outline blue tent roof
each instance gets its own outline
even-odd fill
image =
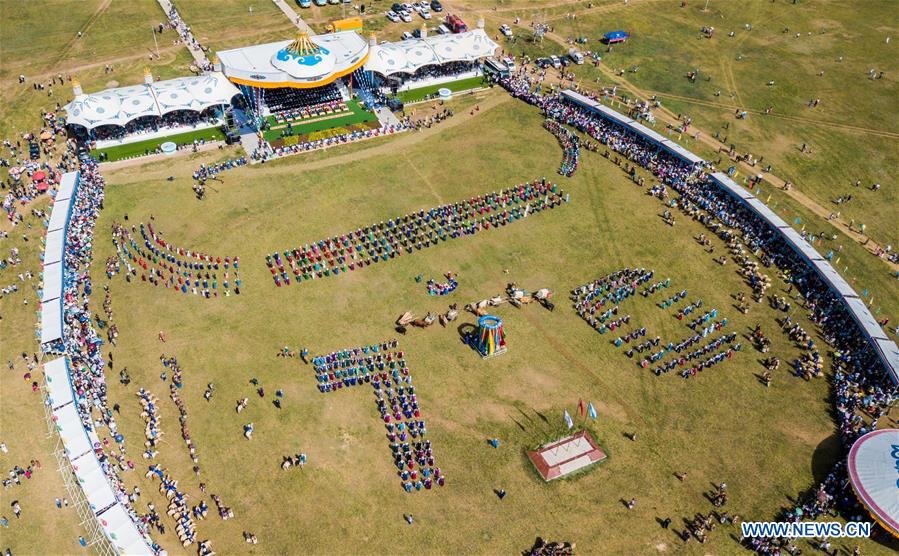
[[[629,34],[622,30],[617,30],[605,34],[604,37],[607,40],[623,40],[629,38]]]

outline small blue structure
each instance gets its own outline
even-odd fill
[[[626,41],[630,37],[629,33],[622,30],[617,30],[604,34],[604,41],[608,44],[613,44]]]

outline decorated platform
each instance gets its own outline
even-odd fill
[[[547,482],[575,472],[606,459],[607,455],[589,432],[583,430],[572,435],[541,447],[537,450],[527,452],[528,457],[534,465],[541,477]]]

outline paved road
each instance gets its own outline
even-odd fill
[[[195,61],[196,65],[200,68],[206,68],[210,63],[210,62],[206,55],[202,50],[197,48],[189,42],[185,42],[185,44]],[[157,0],[165,14],[167,19],[173,7],[170,0]],[[200,44],[194,40],[194,44]]]
[[[310,35],[314,35],[315,33],[311,27],[300,17],[299,17],[294,9],[283,0],[273,0],[274,4],[294,23],[299,30],[307,33]],[[160,2],[166,1],[168,0],[160,0]]]

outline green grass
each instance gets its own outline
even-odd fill
[[[145,386],[160,398],[164,434],[159,462],[171,469],[195,502],[202,498],[177,429],[178,415],[159,378],[159,354],[176,355],[185,368],[185,402],[205,481],[238,515],[226,523],[213,516],[197,525],[218,553],[437,554],[518,554],[538,536],[575,541],[583,554],[742,554],[728,527],[715,531],[708,545],[686,545],[656,525],[656,517],[681,518],[712,510],[701,492],[724,479],[732,491],[728,510],[746,518],[769,519],[797,493],[818,482],[835,459],[830,392],[823,380],[805,383],[778,372],[768,390],[757,383],[761,355],[750,350],[692,380],[654,376],[636,367],[578,319],[564,301],[567,288],[623,266],[646,265],[718,308],[742,334],[757,323],[772,331],[772,353],[787,362],[800,352],[775,330],[775,315],[765,306],[754,306],[748,316],[738,314],[729,295],[746,289],[734,268],[717,266],[690,238],[702,229],[681,217],[673,230],[658,221],[659,206],[599,155],[585,151],[578,174],[564,183],[572,203],[524,222],[337,278],[276,290],[263,263],[263,255],[397,215],[555,173],[561,152],[536,110],[510,101],[461,126],[348,145],[223,174],[201,203],[190,193],[191,173],[201,161],[216,161],[222,153],[205,153],[103,173],[109,178],[106,202],[95,240],[94,292],[105,282],[101,262],[113,254],[108,225],[128,212],[132,222],[154,218],[171,243],[212,253],[241,256],[242,296],[208,302],[116,278],[109,282],[120,335],[109,386],[109,401],[123,406],[118,422],[139,472],[123,475],[126,486],[141,485],[143,499],[166,507],[139,456],[143,428],[133,391]],[[896,131],[896,57],[882,38],[899,36],[888,2],[712,2],[706,15],[697,1],[680,11],[677,2],[598,2],[595,15],[581,2],[548,8],[551,0],[459,0],[469,25],[482,12],[492,36],[498,23],[546,15],[561,36],[590,36],[592,49],[602,31],[623,26],[635,39],[603,57],[610,68],[641,67],[624,77],[659,96],[672,110],[690,115],[703,133],[726,132],[739,150],[765,156],[778,172],[824,205],[856,178],[885,184],[879,195],[860,192],[840,211],[866,224],[876,240],[896,245],[895,140],[823,125],[825,121]],[[363,391],[318,395],[309,367],[273,356],[284,345],[321,352],[393,336],[392,321],[406,309],[421,314],[496,294],[512,279],[528,289],[550,286],[557,295],[557,309],[500,307],[511,351],[486,363],[460,344],[454,328],[415,330],[402,337],[439,463],[450,479],[443,490],[411,496],[400,491],[370,396]],[[49,0],[39,3],[0,3],[0,136],[9,138],[40,128],[39,113],[70,97],[70,86],[57,86],[53,98],[14,83],[20,71],[32,78],[71,73],[90,91],[141,82],[145,64],[161,79],[187,74],[191,56],[164,33],[160,60],[147,61],[151,26],[163,18],[154,0],[71,3]],[[15,371],[0,373],[0,438],[11,450],[0,458],[4,470],[37,457],[44,469],[23,486],[0,492],[0,509],[19,498],[25,514],[2,531],[2,545],[16,554],[81,554],[75,511],[56,511],[52,498],[66,496],[52,462],[53,438],[44,437],[43,407],[29,386],[20,353],[35,351],[36,292],[27,286],[0,301],[0,358],[15,360]],[[594,401],[600,416],[593,430],[613,457],[573,480],[541,484],[522,452],[559,432],[563,408],[573,411],[578,398]],[[269,1],[181,1],[178,8],[205,43],[219,49],[293,36],[293,26]],[[788,222],[799,215],[811,230],[837,233],[818,250],[842,247],[838,268],[858,290],[871,289],[878,318],[899,314],[896,280],[882,263],[780,192],[762,188]],[[20,248],[23,264],[0,271],[0,285],[7,286],[25,269],[38,272],[41,223],[27,214],[28,227],[14,228],[0,249]],[[448,269],[461,273],[460,289],[448,299],[429,298],[412,278],[419,273],[436,276]],[[664,335],[681,334],[682,326],[641,299],[628,306],[633,318]],[[250,376],[287,394],[280,413],[249,388]],[[799,121],[756,116],[736,123],[731,116],[736,105],[760,109],[768,105]],[[305,470],[280,471],[280,455],[303,450],[311,457]],[[506,50],[545,54],[567,50],[549,40],[534,46],[521,39]],[[612,83],[606,74],[586,65],[572,68],[583,85]],[[387,39],[421,24],[387,25],[381,13],[370,22]],[[893,553],[896,544],[860,542],[864,554]],[[243,422],[256,422],[256,438],[248,444],[239,433]],[[695,67],[713,79],[691,84],[682,76]],[[712,42],[695,38],[704,23],[719,28]],[[872,83],[863,78],[870,66],[885,70],[888,78]],[[246,395],[253,401],[240,417],[233,413],[233,401]],[[186,554],[169,533],[160,539],[171,554]],[[114,380],[125,365],[135,381],[127,389]],[[800,156],[794,147],[806,141],[816,150],[813,157]],[[780,33],[784,26],[813,35],[797,39]],[[804,102],[815,95],[825,102],[809,114]],[[207,404],[201,393],[212,380],[217,396]],[[256,532],[260,545],[244,544],[242,531]],[[707,157],[700,144],[685,137],[684,144]],[[510,493],[501,504],[491,492],[497,487]],[[629,513],[618,500],[639,498]],[[691,473],[683,484],[672,477],[681,469]],[[503,441],[498,451],[485,444],[493,436]],[[413,528],[401,521],[408,511],[416,515]],[[169,335],[166,345],[155,340],[161,328]],[[322,10],[318,28],[333,12]],[[622,435],[637,431],[637,443]]]
[[[437,94],[437,91],[442,88],[446,88],[454,92],[466,91],[487,86],[487,81],[482,77],[473,77],[457,81],[424,87],[409,90],[401,92],[396,95],[403,103],[408,104],[425,100]]]
[[[692,239],[702,228],[682,218],[674,232],[657,217],[662,205],[634,186],[600,154],[586,153],[576,177],[560,183],[572,194],[570,204],[511,226],[446,244],[349,275],[276,289],[263,262],[264,255],[414,210],[464,198],[543,175],[553,176],[560,152],[551,134],[538,132],[543,117],[532,107],[512,101],[421,143],[404,134],[402,149],[351,163],[304,170],[304,157],[233,171],[200,203],[187,186],[196,161],[110,171],[106,207],[98,227],[97,260],[115,255],[108,237],[109,224],[127,212],[133,222],[156,216],[155,226],[174,244],[241,259],[242,295],[209,302],[115,278],[110,282],[121,338],[115,353],[115,366],[128,366],[134,382],[129,389],[110,383],[110,401],[123,404],[119,427],[134,452],[143,430],[132,391],[141,385],[165,399],[158,361],[160,353],[177,356],[185,370],[184,397],[206,484],[236,510],[236,520],[206,519],[197,528],[222,552],[246,551],[240,532],[256,532],[263,552],[296,551],[299,529],[304,552],[337,554],[362,553],[406,552],[504,554],[522,550],[538,535],[575,541],[584,553],[641,553],[681,547],[673,534],[658,527],[654,517],[686,517],[711,508],[702,495],[711,482],[727,480],[732,496],[728,509],[746,517],[771,518],[789,495],[805,490],[834,459],[827,383],[796,380],[781,372],[768,390],[757,382],[760,355],[747,347],[731,361],[687,382],[674,375],[658,378],[634,364],[578,318],[564,300],[571,287],[623,266],[646,265],[721,311],[741,334],[759,322],[772,333],[772,352],[787,361],[799,351],[775,330],[775,313],[760,304],[744,317],[733,308],[731,294],[747,290],[735,268],[718,266]],[[318,395],[309,367],[274,357],[283,344],[317,353],[394,336],[392,321],[406,309],[419,314],[497,294],[510,280],[530,290],[546,286],[556,291],[557,307],[553,314],[537,306],[497,308],[508,333],[509,353],[485,362],[460,343],[454,327],[412,331],[402,338],[439,464],[450,480],[440,491],[408,496],[399,488],[369,394],[363,390]],[[594,402],[600,415],[593,429],[613,458],[573,480],[545,484],[534,475],[522,452],[560,432],[562,409],[573,411],[578,398]],[[159,457],[192,496],[200,497],[184,447],[177,439],[175,407],[163,398],[161,419],[168,437]],[[633,318],[667,338],[688,332],[675,318],[641,298],[626,307]],[[448,269],[460,273],[460,287],[449,299],[431,299],[413,279],[416,274],[436,275]],[[249,378],[256,377],[267,391],[285,390],[283,411],[254,395]],[[718,554],[740,551],[726,527],[702,548]],[[281,454],[305,450],[311,461],[303,471],[278,469]],[[140,485],[148,501],[158,499],[154,485],[138,474],[127,479]],[[170,174],[177,177],[164,196],[151,186]],[[233,411],[233,400],[249,395],[250,407],[238,417]],[[242,423],[255,422],[254,441],[246,442],[240,434]],[[282,500],[300,500],[317,511],[299,512]],[[217,395],[209,404],[200,395],[211,380]],[[638,497],[636,509],[627,512],[618,500]],[[682,485],[672,473],[689,468],[691,477]],[[409,511],[417,518],[411,530],[401,519]],[[492,491],[499,487],[510,493],[500,504]],[[485,444],[493,436],[503,441],[498,451]],[[155,340],[159,329],[167,332],[166,345]],[[637,443],[623,436],[636,430]],[[451,162],[435,152],[454,153]],[[466,313],[457,322],[474,322]]]
[[[588,10],[573,20],[555,17],[551,22],[560,38],[588,37],[591,41],[580,50],[597,50],[603,57],[601,68],[588,64],[569,68],[583,85],[614,83],[604,70],[616,71],[638,66],[637,73],[625,72],[624,79],[650,94],[657,93],[664,106],[693,118],[695,126],[708,135],[720,130],[739,151],[765,157],[765,164],[772,163],[774,173],[788,180],[819,203],[867,224],[869,235],[881,244],[899,244],[896,222],[899,193],[895,187],[875,192],[850,187],[859,178],[866,185],[892,182],[892,168],[899,166],[898,138],[873,135],[866,130],[899,131],[899,113],[892,107],[899,90],[897,79],[868,80],[867,73],[872,67],[894,76],[899,70],[895,43],[886,44],[886,37],[899,35],[897,20],[882,17],[896,8],[894,2],[886,0],[852,3],[801,1],[797,3],[754,0],[743,2],[711,1],[709,12],[702,12],[703,2],[690,2],[685,9],[666,5],[661,8],[667,23],[660,26],[656,10],[647,6],[592,14]],[[604,31],[619,28],[632,32],[632,39],[610,52],[598,41]],[[548,42],[558,54],[566,49],[547,39],[541,46],[521,41],[513,48],[544,55]],[[771,117],[753,113],[744,121],[732,117],[737,106],[761,112],[767,107],[775,107]],[[838,207],[831,202],[834,196],[853,192],[852,203]],[[713,39],[699,38],[699,28],[705,24],[717,27]],[[489,14],[489,26],[511,20],[511,14]],[[694,84],[686,78],[687,72],[698,69],[700,77]],[[810,156],[798,152],[804,142],[816,152]],[[815,109],[808,108],[807,101],[818,97],[823,102]],[[826,123],[856,126],[856,130],[833,127]],[[743,28],[746,22],[753,25],[751,32]]]
[[[305,123],[292,123],[293,136],[303,136],[326,130],[351,126],[372,122],[377,120],[377,116],[364,108],[355,100],[350,100],[347,105],[351,112],[335,117],[329,117],[321,118]],[[267,141],[275,141],[281,139],[283,134],[288,128],[283,128],[266,130],[263,134]]]
[[[195,140],[216,141],[221,141],[225,139],[224,133],[218,127],[188,132],[161,138],[153,139],[105,148],[92,150],[90,155],[99,158],[101,154],[105,154],[104,162],[114,162],[114,161],[153,154],[158,146],[168,141],[175,142],[178,146],[192,144]]]

